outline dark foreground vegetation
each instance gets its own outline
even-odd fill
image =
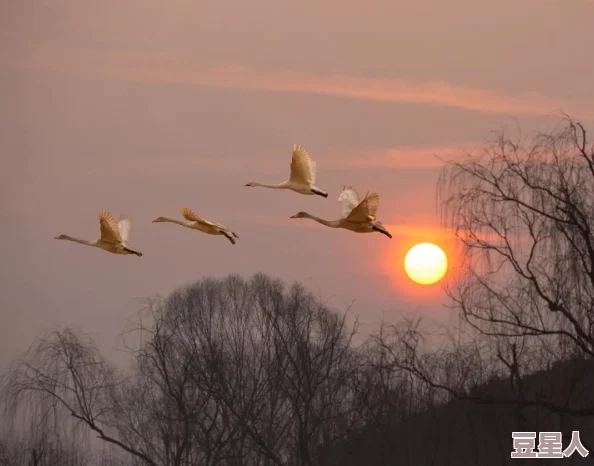
[[[460,311],[460,325],[440,331],[414,319],[387,326],[355,344],[356,320],[326,307],[298,284],[288,287],[266,275],[203,280],[150,304],[139,327],[126,335],[134,365],[124,371],[104,359],[89,338],[68,328],[43,337],[2,378],[3,428],[0,440],[0,465],[21,466],[151,465],[156,466],[310,466],[405,465],[500,466],[518,462],[510,457],[513,431],[563,431],[563,448],[567,447],[573,430],[579,430],[582,444],[593,453],[584,459],[576,452],[562,464],[594,464],[594,152],[581,125],[567,119],[553,131],[515,142],[499,134],[478,155],[446,164],[439,188],[446,224],[456,233],[463,260],[461,277],[447,289],[453,303]],[[545,464],[555,460],[533,459],[528,464]]]

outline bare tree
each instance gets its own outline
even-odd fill
[[[315,464],[339,433],[348,428],[351,409],[346,402],[351,393],[349,388],[351,332],[346,331],[345,316],[339,316],[326,308],[297,284],[286,292],[282,282],[257,274],[248,282],[234,275],[223,281],[205,280],[172,294],[167,300],[153,303],[152,313],[157,323],[150,343],[156,351],[155,341],[166,341],[177,355],[187,355],[189,376],[193,386],[200,387],[209,399],[214,418],[211,432],[219,432],[223,437],[209,442],[218,446],[217,456],[230,464],[258,464],[258,458],[266,465]]]
[[[73,422],[70,416],[66,416],[53,404],[51,399],[45,398],[39,403],[33,403],[16,407],[1,403],[3,407],[0,425],[0,466],[105,466],[130,464],[122,461],[111,448],[103,448],[99,451],[92,451],[88,437],[77,421]]]
[[[345,316],[334,313],[297,284],[288,289],[279,281],[259,274],[247,281],[233,275],[223,280],[207,279],[176,291],[166,298],[153,300],[150,306],[151,324],[139,326],[141,344],[133,352],[135,364],[131,371],[125,374],[103,359],[90,339],[69,329],[54,332],[34,345],[26,355],[14,364],[6,379],[6,397],[13,408],[50,403],[53,411],[67,414],[77,427],[85,426],[100,439],[121,449],[137,464],[172,466],[317,465],[323,463],[336,442],[345,436],[358,419],[355,413],[356,397],[351,385],[355,369],[351,339],[357,327],[347,331]]]
[[[361,347],[353,347],[352,336],[357,327],[347,328],[345,317],[327,308],[298,284],[289,287],[262,274],[246,280],[234,275],[222,280],[207,279],[177,290],[164,299],[153,299],[149,305],[150,323],[139,325],[131,333],[138,341],[131,351],[134,365],[126,372],[118,370],[102,358],[89,338],[66,328],[38,341],[24,357],[15,363],[3,381],[10,420],[16,420],[18,411],[31,411],[27,419],[44,420],[45,437],[0,437],[0,461],[13,465],[78,464],[84,466],[139,465],[188,466],[337,466],[417,464],[500,466],[509,462],[509,433],[514,430],[582,430],[586,445],[589,426],[573,416],[592,392],[586,382],[591,368],[587,359],[561,360],[550,357],[550,346],[530,344],[541,335],[511,335],[482,331],[473,326],[436,333],[417,319],[404,319],[399,325],[383,328]],[[92,454],[81,439],[84,428],[124,455]],[[574,382],[570,391],[547,380],[552,377]],[[556,415],[535,407],[551,405]]]
[[[553,363],[571,358],[591,360],[594,353],[594,161],[594,148],[588,145],[584,126],[567,118],[551,132],[538,134],[530,139],[513,141],[500,134],[486,147],[480,156],[448,164],[442,174],[441,189],[445,217],[463,246],[462,255],[464,259],[459,281],[448,291],[467,324],[482,335],[488,336],[500,365],[508,374],[520,401],[524,404],[541,403],[552,409],[574,414],[594,415],[594,398],[580,399],[581,405],[553,402],[550,393],[541,398],[522,385],[523,374],[552,367]],[[568,391],[581,384],[576,382],[567,386]]]
[[[280,388],[282,396],[289,401],[294,422],[293,439],[294,444],[292,454],[299,458],[299,465],[310,466],[324,461],[328,449],[337,438],[347,433],[354,420],[354,393],[351,387],[351,379],[353,372],[351,345],[353,336],[358,328],[356,323],[350,331],[346,330],[345,315],[341,316],[325,308],[300,286],[295,284],[285,298],[284,306],[263,306],[264,317],[273,330],[276,367],[280,369]]]
[[[126,382],[125,377],[101,357],[91,339],[70,329],[50,333],[46,338],[40,340],[20,359],[15,362],[3,381],[3,394],[12,419],[18,417],[27,406],[31,406],[35,411],[43,410],[51,415],[55,422],[73,423],[73,428],[77,429],[84,424],[102,440],[118,447],[150,465],[155,465],[151,458],[132,444],[118,438],[117,424],[120,414],[118,410],[118,389]]]
[[[524,407],[543,407],[556,413],[572,416],[594,416],[594,396],[591,389],[594,348],[594,147],[588,145],[584,126],[566,117],[553,131],[514,141],[499,133],[485,145],[480,154],[470,155],[463,160],[448,162],[442,173],[439,190],[446,226],[453,229],[460,245],[461,267],[454,272],[458,278],[446,289],[462,319],[459,333],[437,345],[428,343],[427,334],[410,321],[377,338],[378,342],[391,353],[393,368],[408,371],[424,384],[442,391],[448,399],[462,399]],[[525,411],[516,411],[518,426],[526,425]],[[547,380],[544,372],[559,374],[559,379],[554,385]]]
[[[588,147],[584,127],[568,118],[562,126],[547,134],[540,133],[528,141],[512,141],[501,134],[489,144],[481,155],[461,162],[450,162],[442,173],[441,186],[446,218],[463,245],[464,266],[461,279],[449,293],[470,325],[482,333],[510,337],[543,337],[557,342],[556,352],[577,353],[591,357],[594,353],[592,334],[592,306],[594,302],[594,237],[591,230],[594,225],[594,153],[592,147]]]

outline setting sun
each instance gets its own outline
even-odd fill
[[[426,285],[434,284],[443,278],[447,269],[447,259],[446,255],[442,249],[436,245],[431,243],[421,243],[412,247],[405,256],[404,265],[405,270],[410,279],[419,284]]]

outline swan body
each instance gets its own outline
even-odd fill
[[[264,187],[274,189],[287,189],[305,195],[318,195],[327,198],[328,194],[315,185],[316,173],[316,162],[311,160],[307,152],[302,146],[295,144],[293,147],[292,161],[290,167],[290,178],[282,183],[276,184],[268,184],[256,182],[247,183],[245,186],[252,187]]]
[[[99,214],[100,226],[100,238],[93,241],[89,241],[75,238],[62,234],[55,237],[55,239],[72,241],[81,244],[99,248],[108,252],[116,254],[128,255],[133,254],[141,257],[142,253],[134,249],[127,243],[132,227],[132,223],[130,219],[127,215],[122,215],[117,224],[110,213],[102,210]]]
[[[224,235],[232,244],[236,244],[235,238],[239,238],[235,232],[220,224],[204,219],[199,216],[189,208],[184,207],[181,210],[182,215],[186,220],[178,220],[165,217],[158,217],[152,222],[155,223],[168,222],[173,223],[208,234],[215,235]]]
[[[299,212],[290,218],[308,218],[328,227],[333,228],[340,228],[359,233],[367,233],[378,232],[383,234],[391,239],[392,235],[387,230],[382,223],[376,220],[376,213],[379,206],[379,195],[376,193],[367,193],[365,197],[361,201],[356,190],[349,186],[345,186],[338,199],[341,203],[342,216],[337,220],[326,220],[312,215],[305,212]]]

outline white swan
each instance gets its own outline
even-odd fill
[[[307,152],[302,146],[295,144],[293,148],[292,161],[290,167],[290,179],[278,184],[267,184],[256,182],[247,183],[245,186],[252,187],[263,187],[275,189],[288,189],[301,194],[310,195],[318,195],[327,198],[328,194],[314,185],[316,177],[316,161],[311,161]]]
[[[202,218],[188,208],[185,207],[181,209],[182,215],[187,221],[165,218],[167,217],[158,217],[152,222],[155,223],[166,222],[178,224],[188,228],[196,230],[213,235],[224,235],[232,244],[236,244],[234,237],[235,238],[239,238],[234,232],[222,225]]]
[[[341,203],[342,214],[340,219],[329,221],[309,214],[305,212],[299,212],[289,218],[308,218],[331,228],[340,228],[359,233],[365,233],[378,232],[388,236],[391,240],[392,236],[383,225],[382,223],[376,220],[376,213],[379,206],[379,195],[376,193],[367,193],[363,200],[361,200],[356,190],[350,186],[344,186],[342,191],[338,199]]]
[[[142,253],[135,250],[127,244],[132,227],[132,223],[130,219],[127,215],[122,215],[117,224],[111,214],[103,210],[99,214],[101,237],[94,241],[90,241],[78,239],[62,234],[55,237],[55,239],[71,241],[90,246],[97,247],[111,253],[127,255],[132,254],[142,257]]]

